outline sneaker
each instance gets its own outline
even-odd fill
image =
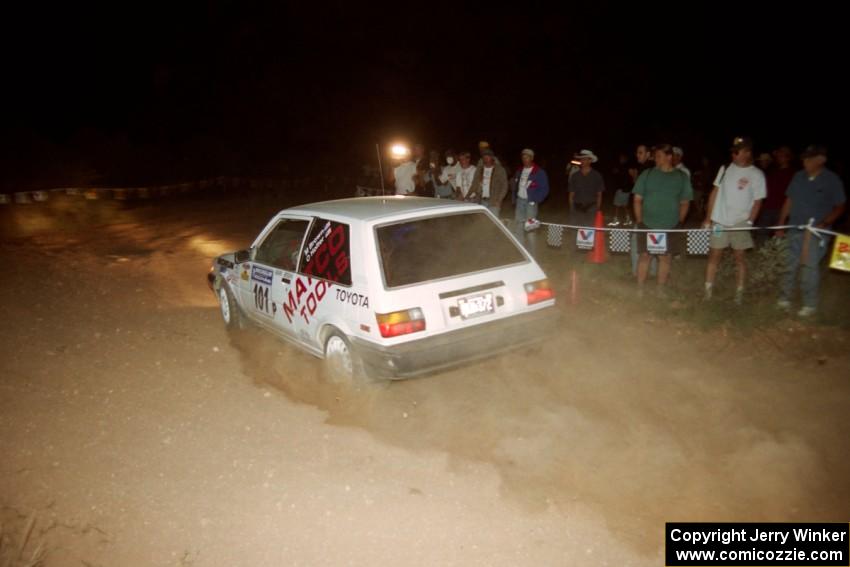
[[[816,308],[807,306],[803,306],[798,312],[797,315],[802,318],[808,318],[814,316],[816,312]]]
[[[734,298],[734,303],[739,306],[742,305],[744,297],[744,289],[739,287],[736,291]]]
[[[709,285],[706,285],[703,298],[703,301],[711,301],[713,297],[713,287]]]
[[[787,300],[783,299],[779,299],[776,304],[776,308],[782,311],[789,311],[791,307],[791,302]]]
[[[620,223],[619,219],[616,219],[615,217],[615,219],[610,222],[609,222],[607,226],[612,227],[616,227],[620,225]]]
[[[540,221],[534,218],[532,218],[527,220],[524,224],[524,231],[528,232],[539,229],[541,225]]]

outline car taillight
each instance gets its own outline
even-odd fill
[[[419,307],[407,310],[400,311],[384,314],[375,314],[382,337],[386,338],[399,336],[425,330],[426,326],[423,312]]]
[[[524,286],[528,305],[531,305],[555,298],[554,288],[552,290],[548,279],[544,279],[533,282],[527,283]]]

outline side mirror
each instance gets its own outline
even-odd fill
[[[250,260],[250,250],[240,250],[235,253],[235,259],[236,263],[242,263],[246,262]]]

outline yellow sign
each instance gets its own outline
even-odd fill
[[[838,235],[835,241],[832,254],[830,261],[830,267],[834,269],[846,271],[850,272],[850,236],[844,235]]]

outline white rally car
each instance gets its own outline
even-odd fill
[[[507,349],[532,343],[549,333],[556,317],[554,292],[541,268],[497,218],[480,205],[425,198],[392,196],[346,199],[299,206],[281,211],[265,227],[249,249],[216,257],[208,279],[220,302],[222,316],[227,327],[240,327],[250,321],[326,361],[327,370],[333,379],[392,378],[408,377],[499,354]]]

